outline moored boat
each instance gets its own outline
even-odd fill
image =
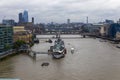
[[[34,43],[39,43],[39,39],[35,38],[34,41]]]
[[[58,38],[59,39],[55,40],[54,45],[50,47],[51,55],[52,53],[53,58],[58,59],[65,57],[66,51],[65,44],[64,46],[64,41],[62,39]]]
[[[119,44],[115,47],[120,48],[120,44]]]

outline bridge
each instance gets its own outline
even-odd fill
[[[82,36],[80,37],[61,37],[61,39],[77,39],[84,38]],[[55,39],[57,38],[49,37],[40,37],[37,39]]]
[[[31,53],[36,54],[48,54],[48,52],[42,52],[30,51]]]
[[[37,54],[48,54],[48,52],[37,52],[30,49],[28,49],[29,53],[28,55],[30,55],[32,57],[36,57]],[[32,55],[29,54],[32,53]]]
[[[73,35],[75,34],[71,35],[67,34],[68,35],[62,35],[61,33],[60,38],[63,39],[78,39],[84,37],[81,35]],[[59,36],[55,35],[37,35],[37,38],[40,39],[55,39]]]
[[[65,31],[61,31],[57,30],[59,31],[54,30],[53,30],[46,31],[46,34],[56,34],[56,32],[60,32],[62,34],[80,34],[81,31],[79,30],[75,30]]]

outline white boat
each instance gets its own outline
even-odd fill
[[[35,38],[34,41],[34,43],[39,43],[39,39]]]
[[[119,44],[115,47],[120,48],[120,44]]]

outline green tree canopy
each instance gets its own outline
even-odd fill
[[[14,44],[13,48],[15,49],[16,47],[18,49],[19,48],[23,45],[27,43],[26,42],[22,40],[17,40]]]

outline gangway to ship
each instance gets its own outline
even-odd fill
[[[34,54],[48,54],[48,52],[40,52],[30,51]]]
[[[30,49],[29,48],[29,52],[33,55],[31,56],[34,57],[38,54],[48,54],[48,52],[37,52]]]

